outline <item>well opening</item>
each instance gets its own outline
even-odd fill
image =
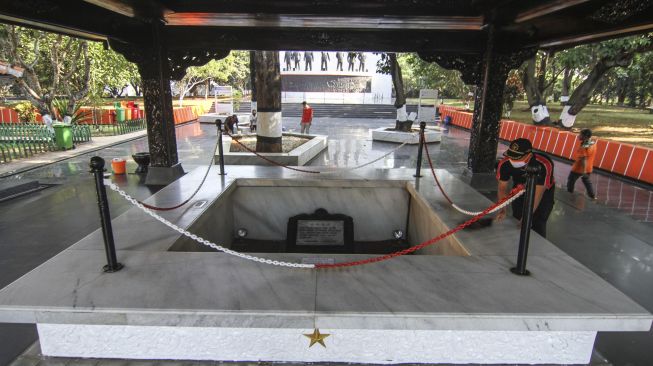
[[[409,181],[311,180],[238,179],[226,190],[191,224],[189,231],[221,245],[241,252],[272,253],[386,254],[407,248],[432,238],[449,229]],[[454,235],[415,253],[419,255],[470,255]],[[185,237],[181,237],[170,247],[169,251],[213,251],[208,248]]]

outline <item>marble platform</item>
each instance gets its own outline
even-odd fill
[[[537,234],[533,233],[527,266],[533,275],[521,278],[508,271],[515,264],[519,229],[512,218],[483,229],[461,231],[455,235],[469,256],[411,255],[369,265],[336,270],[285,269],[240,259],[216,252],[169,252],[180,235],[135,208],[112,220],[119,260],[126,268],[112,275],[100,271],[105,262],[101,233],[96,231],[0,291],[0,322],[37,323],[43,354],[53,356],[152,359],[195,359],[199,360],[390,363],[527,363],[580,364],[589,362],[596,331],[648,331],[651,326],[651,314]],[[185,228],[208,218],[201,214],[226,201],[219,199],[251,185],[274,188],[292,179],[297,184],[342,187],[343,182],[362,187],[384,180],[403,187],[415,198],[411,204],[421,218],[435,214],[445,230],[467,219],[449,207],[428,176],[415,180],[412,169],[363,169],[352,172],[320,175],[304,174],[274,167],[228,166],[228,176],[219,176],[215,166],[198,194],[185,208],[160,213],[163,217]],[[205,171],[199,167],[147,199],[147,203],[165,206],[182,201],[200,182]],[[454,202],[468,210],[480,210],[491,202],[442,170],[436,172]],[[363,255],[303,254],[263,254],[268,258],[298,262],[316,259],[343,261],[369,257]],[[326,349],[317,344],[310,348],[305,334],[316,328],[331,335],[325,339]],[[233,217],[213,217],[228,228]]]
[[[376,141],[380,141],[413,144],[419,144],[419,128],[413,128],[411,132],[394,131],[391,127],[383,127],[372,130],[372,139]],[[426,143],[440,142],[442,137],[442,128],[435,126],[431,126],[426,129],[424,134]]]
[[[232,114],[218,113],[207,113],[209,114],[200,115],[197,120],[201,123],[211,124],[215,124],[216,119],[221,119],[223,123],[227,117]],[[243,126],[245,125],[249,126],[249,114],[237,114],[238,119],[239,121],[239,125]]]
[[[290,136],[307,137],[311,139],[287,153],[264,153],[265,157],[279,164],[290,166],[301,166],[307,163],[321,152],[328,147],[328,136],[324,135],[312,135],[284,132],[282,136]],[[223,138],[224,163],[228,165],[272,165],[272,164],[250,152],[229,152],[232,141],[231,137],[225,135]],[[215,164],[219,164],[219,151],[216,150],[214,160]]]

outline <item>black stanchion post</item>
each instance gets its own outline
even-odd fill
[[[103,175],[105,171],[105,161],[100,157],[96,156],[91,158],[90,163],[91,172],[94,174],[97,196],[100,218],[108,264],[103,267],[104,272],[116,272],[123,268],[123,265],[117,261],[116,253],[111,222],[110,212]]]
[[[224,168],[224,156],[223,152],[222,135],[222,121],[218,118],[215,122],[217,127],[218,137],[219,162],[220,168],[220,175],[225,175]]]
[[[511,272],[518,275],[528,275],[531,273],[526,268],[527,257],[530,237],[530,231],[532,226],[533,210],[535,196],[536,178],[540,168],[539,166],[534,166],[526,165],[527,179],[524,203],[522,213],[521,229],[518,253],[517,263],[516,267],[511,268]]]
[[[422,177],[421,174],[422,157],[423,147],[425,140],[424,133],[426,125],[426,122],[422,121],[421,123],[420,121],[420,132],[419,147],[417,159],[416,173],[415,173],[414,177]]]

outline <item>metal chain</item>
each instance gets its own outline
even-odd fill
[[[406,145],[408,143],[403,143],[394,149],[375,159],[360,165],[353,167],[345,167],[341,168],[335,167],[328,167],[326,168],[330,170],[326,172],[321,172],[324,173],[330,173],[342,171],[350,171],[362,168],[372,164],[388,156],[393,153],[394,153]]]
[[[238,144],[245,149],[252,153],[256,156],[272,164],[288,169],[304,173],[317,174],[328,174],[335,173],[343,171],[349,171],[362,168],[372,164],[382,159],[404,147],[408,143],[404,143],[375,159],[360,165],[353,167],[346,167],[342,168],[336,167],[326,167],[327,171],[321,171],[301,169],[295,168],[285,165],[276,162],[266,157],[251,149],[245,145],[228,132],[226,132],[229,137]]]
[[[155,219],[174,230],[187,237],[203,245],[236,257],[261,263],[283,267],[308,269],[346,267],[365,264],[372,263],[407,254],[437,242],[461,230],[470,225],[489,213],[507,206],[525,191],[522,185],[515,187],[508,196],[501,201],[489,207],[484,211],[462,224],[436,237],[407,249],[386,255],[367,259],[360,261],[331,264],[304,264],[273,260],[254,256],[238,252],[221,246],[189,232],[172,223],[144,206],[138,201],[130,196],[115,184],[109,180],[105,179],[104,184],[108,186],[123,197],[128,201]]]
[[[238,252],[221,246],[189,232],[170,222],[146,207],[130,196],[111,181],[105,180],[105,184],[123,197],[128,201],[155,219],[174,230],[191,239],[206,246],[233,256],[261,263],[284,267],[311,269],[316,267],[314,264],[304,264],[273,260],[254,256]]]
[[[448,197],[439,181],[435,172],[434,165],[430,156],[427,144],[424,144],[424,146],[429,165],[436,184],[440,191],[444,197],[451,205],[457,211],[466,215],[472,216],[476,216],[484,212],[482,211],[470,211],[463,209],[457,205]],[[516,199],[522,195],[525,192],[522,190],[510,199],[510,203]],[[487,213],[489,214],[493,213],[505,207],[505,205],[501,205],[496,207]]]
[[[145,207],[149,209],[160,211],[167,211],[176,209],[185,205],[198,193],[205,182],[207,178],[213,164],[212,164],[214,157],[211,157],[211,161],[209,163],[207,167],[204,175],[201,181],[195,190],[187,199],[180,203],[174,206],[166,207],[159,207],[152,205],[147,204],[143,202],[139,201],[138,202]],[[220,142],[219,138],[215,145],[214,152],[218,147],[218,145]]]
[[[399,251],[384,255],[356,261],[345,262],[329,264],[318,264],[314,267],[317,269],[322,269],[348,267],[363,265],[383,261],[408,254],[434,244],[439,241],[464,229],[488,214],[496,207],[504,207],[515,199],[516,196],[524,192],[524,187],[520,185],[514,188],[507,197],[497,203],[492,205],[478,215],[471,218],[465,222],[452,229],[433,238],[419,244]]]

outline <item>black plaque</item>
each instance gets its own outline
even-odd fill
[[[344,220],[297,220],[297,228],[296,245],[314,245],[319,246],[340,245],[344,245]]]
[[[341,214],[330,214],[324,209],[318,209],[312,214],[302,214],[291,217],[288,222],[287,239],[287,251],[292,252],[321,253],[351,253],[353,249],[353,219],[349,216]]]

